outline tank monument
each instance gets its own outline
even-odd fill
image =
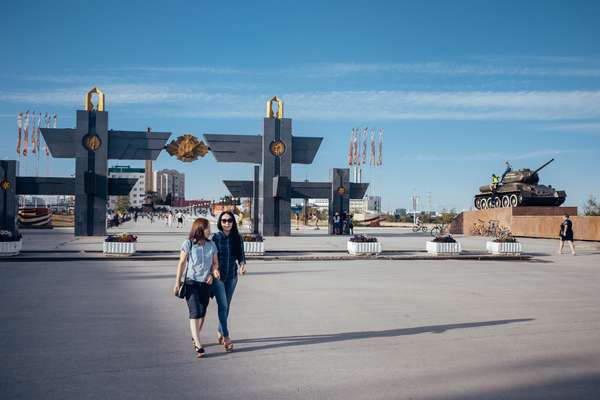
[[[479,188],[480,193],[474,196],[474,205],[476,209],[483,209],[504,207],[533,206],[553,206],[557,207],[563,204],[566,198],[566,191],[558,191],[548,184],[548,186],[539,184],[539,171],[547,166],[555,160],[551,159],[533,171],[527,168],[511,171],[507,173],[502,181],[497,184],[484,185]]]

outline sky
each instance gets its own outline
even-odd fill
[[[352,128],[384,128],[383,166],[366,170],[364,177],[371,183],[368,193],[381,195],[384,210],[412,207],[411,195],[419,194],[423,208],[446,209],[468,209],[479,186],[488,183],[492,173],[500,174],[507,159],[516,168],[535,168],[551,158],[556,160],[540,173],[541,182],[568,192],[565,205],[581,207],[591,194],[600,199],[600,2],[594,1],[275,1],[59,1],[2,2],[0,16],[0,159],[16,159],[17,113],[28,111],[58,113],[59,127],[74,128],[76,109],[82,109],[84,94],[95,85],[104,91],[111,129],[170,131],[173,139],[188,132],[200,137],[203,133],[261,134],[266,100],[277,94],[285,103],[285,117],[292,118],[292,129],[295,136],[319,136],[325,138],[312,165],[293,165],[293,180],[327,181],[330,168],[347,166],[348,144]],[[186,198],[218,198],[227,193],[223,179],[251,179],[252,165],[217,163],[211,154],[193,163],[182,163],[162,152],[154,168],[174,168],[186,173]],[[43,158],[37,172],[42,176],[70,176],[74,171],[74,160]],[[21,174],[35,174],[33,158],[21,162]],[[143,166],[143,162],[118,160],[109,164]]]

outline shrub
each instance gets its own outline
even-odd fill
[[[263,242],[264,240],[264,238],[259,234],[247,234],[243,235],[243,241],[246,242]]]
[[[105,242],[115,242],[126,243],[137,242],[137,236],[135,235],[124,233],[125,234],[115,235],[110,235],[105,238]]]
[[[595,196],[590,196],[590,197],[586,202],[584,205],[584,215],[589,216],[600,216],[600,202],[596,200]]]
[[[8,242],[19,241],[22,237],[23,236],[19,233],[12,233],[11,231],[5,230],[0,230],[0,242]]]
[[[372,242],[376,242],[378,241],[376,237],[369,236],[361,234],[356,234],[349,239],[349,241],[353,242],[362,243]]]
[[[444,236],[438,236],[434,238],[431,240],[432,242],[441,243],[456,243],[456,240],[450,235],[446,235]]]

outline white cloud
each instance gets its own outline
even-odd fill
[[[396,63],[327,63],[303,66],[295,70],[296,74],[312,77],[339,77],[354,74],[368,74],[381,73],[427,75],[454,75],[477,76],[529,76],[550,77],[554,76],[571,77],[600,77],[600,65],[564,65],[565,60],[559,61],[555,59],[553,63],[546,62],[542,65],[526,65],[515,63],[458,63],[440,62]]]
[[[333,91],[329,92],[297,92],[280,94],[286,105],[286,114],[295,118],[326,120],[529,120],[534,121],[600,119],[600,91],[513,91],[509,92],[475,91],[438,92],[424,91]],[[103,88],[107,96],[107,107],[135,105],[145,105],[151,111],[181,117],[234,118],[253,117],[264,113],[264,102],[272,96],[266,93],[228,92],[211,92],[180,85],[128,85],[110,85]],[[38,105],[77,106],[82,103],[83,95],[89,88],[76,87],[71,89],[23,92],[0,92],[0,101],[14,103],[25,103],[30,107]]]
[[[542,149],[521,153],[499,152],[470,154],[458,157],[456,154],[443,155],[431,153],[418,154],[407,154],[393,158],[398,158],[403,160],[418,161],[455,161],[459,158],[464,160],[473,161],[494,161],[517,160],[523,160],[538,159],[542,157],[552,157],[569,154],[585,154],[590,153],[586,150],[576,149]]]
[[[582,122],[580,123],[560,123],[552,125],[542,126],[541,129],[549,131],[554,131],[568,133],[572,132],[583,133],[593,133],[600,134],[600,122]]]

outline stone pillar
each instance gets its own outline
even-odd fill
[[[254,171],[253,180],[253,186],[252,209],[252,225],[254,234],[259,234],[259,193],[260,171],[260,166],[255,164],[253,171]]]
[[[350,189],[349,172],[349,168],[334,168],[330,170],[331,192],[329,202],[328,218],[329,224],[329,234],[333,234],[333,217],[335,213],[339,213],[341,217],[344,213],[349,214]]]
[[[76,172],[75,177],[75,236],[100,236],[106,234],[106,204],[108,196],[107,170],[108,148],[108,112],[102,111],[87,111],[77,110],[77,123],[75,143]]]
[[[259,232],[265,236],[291,236],[291,205],[290,192],[292,153],[292,120],[288,118],[265,118],[262,142],[262,180],[259,185],[260,203],[260,211]],[[277,194],[273,191],[276,184]]]
[[[0,229],[9,231],[15,235],[17,231],[17,225],[16,223],[18,208],[16,193],[16,186],[17,160],[0,160]]]

